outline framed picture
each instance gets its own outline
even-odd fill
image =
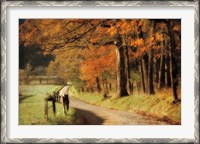
[[[199,53],[199,1],[121,1],[64,1],[60,2],[50,1],[6,1],[1,3],[1,61],[1,143],[51,143],[55,142],[74,143],[114,143],[118,142],[127,143],[185,143],[199,143]]]

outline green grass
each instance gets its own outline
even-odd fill
[[[52,110],[53,109],[49,109],[49,115],[48,119],[46,119],[44,113],[44,109],[46,93],[51,93],[55,90],[59,89],[62,86],[58,85],[21,85],[19,89],[20,94],[19,95],[19,124],[22,125],[60,125],[73,124],[77,124],[81,123],[81,120],[80,120],[78,115],[74,109],[70,108],[66,115],[64,114],[62,105],[57,103],[56,104],[56,116],[54,117]],[[49,101],[49,106],[50,108],[51,104]]]
[[[98,92],[92,93],[80,93],[82,94],[77,93],[75,89],[72,88],[71,91],[72,95],[81,100],[89,103],[101,106],[108,108],[116,109],[124,111],[135,112],[146,115],[156,118],[166,120],[172,124],[180,124],[181,122],[181,104],[173,104],[173,98],[170,93],[170,90],[164,90],[160,92],[158,92],[154,95],[149,95],[134,93],[133,95],[116,99],[115,97],[114,99],[115,93],[110,93],[109,95],[110,97],[106,99],[102,100],[102,94],[96,93]]]

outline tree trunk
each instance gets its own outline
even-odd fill
[[[149,95],[154,94],[154,90],[153,79],[153,49],[150,49],[149,53],[149,57],[148,70],[148,91],[147,89],[148,93],[149,94],[151,94]]]
[[[101,91],[101,89],[98,76],[97,75],[96,80],[97,88],[99,94]]]
[[[123,36],[119,35],[117,40],[116,47],[117,45],[116,50],[116,54],[117,58],[116,62],[117,66],[117,97],[127,96],[128,94],[126,87],[127,84],[125,70],[125,65],[124,50],[122,43],[122,37]]]
[[[160,59],[158,58],[156,58],[155,67],[155,76],[156,74],[155,81],[157,83],[159,83],[159,71],[160,63]]]
[[[166,83],[168,88],[172,87],[171,86],[171,82],[170,71],[170,63],[169,50],[169,46],[167,44],[167,40],[165,35],[165,41],[166,39],[165,43],[166,41],[166,64],[165,62],[166,66],[165,64],[166,70]]]
[[[133,94],[134,85],[133,87],[133,82],[131,82],[131,90]]]
[[[105,88],[104,78],[102,74],[102,84],[104,90]]]
[[[125,71],[127,80],[127,84],[129,89],[129,92],[132,93],[131,88],[131,81],[129,80],[131,80],[130,76],[130,72],[129,57],[128,48],[127,43],[123,37],[123,43],[125,44],[122,44],[126,46],[124,46],[125,54]]]
[[[95,92],[94,91],[93,86],[91,89],[90,87],[91,93]]]
[[[112,84],[110,82],[109,86],[110,92],[112,89]]]
[[[128,47],[126,47],[126,62],[127,76],[127,82],[130,93],[132,93],[131,84],[130,70],[129,59],[128,51]]]
[[[147,66],[148,62],[147,55],[145,55],[144,57],[143,55],[142,62],[143,71],[144,81],[145,89],[145,93],[148,93],[148,67]]]
[[[139,95],[141,85],[140,81],[139,83],[136,83],[137,87],[137,91]]]
[[[47,83],[48,85],[48,80],[49,78],[47,76]]]
[[[117,85],[117,72],[116,74],[115,77],[116,75],[115,80],[116,80],[115,87],[115,92],[117,93],[118,86]]]
[[[160,62],[159,75],[159,79],[158,88],[161,89],[165,86],[165,62],[164,47],[164,43],[163,45],[164,41],[162,41],[161,44],[161,55]]]
[[[143,65],[144,65],[142,61],[142,58],[140,61],[141,74],[142,84],[143,91],[145,94],[145,85],[144,74]]]
[[[106,76],[105,79],[106,90],[108,90],[108,84]]]
[[[84,88],[82,86],[81,88],[81,92],[84,92]]]
[[[154,90],[153,79],[153,50],[151,46],[149,49],[148,57],[149,56],[148,71],[148,89],[147,87],[148,91],[148,94],[154,94]],[[152,20],[152,25],[150,33],[151,36],[153,36],[155,27],[155,22],[156,21]]]
[[[171,21],[167,21],[167,27],[169,32],[170,40],[170,44],[169,49],[170,49],[169,53],[170,61],[170,73],[171,81],[172,91],[174,99],[174,101],[177,101],[178,99],[177,90],[178,82],[177,67],[175,56],[175,40],[174,33],[172,28]]]

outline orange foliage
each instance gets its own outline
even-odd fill
[[[91,47],[88,51],[87,59],[81,63],[81,79],[86,81],[87,82],[87,86],[89,87],[95,84],[95,80],[97,76],[98,77],[101,78],[104,72],[109,72],[111,75],[115,73],[116,71],[116,61],[115,46],[113,45],[110,45],[106,46],[101,46],[97,49],[98,48]]]
[[[58,49],[67,49],[64,55],[69,55],[68,47],[75,45],[77,49],[82,46],[87,48],[82,55],[83,57],[80,61],[78,69],[80,69],[80,79],[86,81],[88,87],[92,87],[95,83],[97,75],[101,81],[102,76],[105,72],[111,75],[115,75],[116,71],[116,45],[112,45],[113,41],[115,41],[118,36],[122,35],[125,40],[122,45],[125,45],[134,49],[132,52],[129,47],[129,53],[130,59],[136,59],[141,57],[148,52],[149,48],[156,49],[155,58],[160,58],[160,51],[161,47],[160,43],[165,39],[170,39],[166,36],[167,30],[165,22],[158,22],[155,27],[155,33],[151,35],[150,29],[152,26],[152,20],[142,19],[115,19],[111,20],[95,19],[69,19],[63,20],[55,19],[51,19],[33,20],[29,19],[24,22],[20,27],[20,44],[25,45],[39,44],[45,53],[50,52],[54,53]],[[181,26],[178,22],[174,24],[173,29],[178,35],[181,30]],[[64,56],[59,55],[55,54],[59,62],[63,60]],[[56,67],[58,63],[51,63],[52,67]],[[67,64],[63,62],[61,67],[63,67]],[[177,49],[180,49],[180,45],[177,45]],[[176,41],[180,40],[177,35]],[[59,73],[63,73],[61,69]]]
[[[162,41],[164,40],[163,36],[164,35],[157,32],[155,34],[156,40],[161,42]]]
[[[174,31],[180,32],[181,28],[181,26],[179,25],[175,25],[173,28]]]
[[[108,30],[108,33],[112,36],[114,36],[117,32],[117,27],[113,26]]]

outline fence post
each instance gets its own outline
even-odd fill
[[[48,119],[48,102],[46,97],[45,100],[45,118]]]
[[[47,75],[47,85],[48,83],[49,77]]]
[[[55,117],[56,111],[56,109],[55,100],[52,100],[53,112]]]

